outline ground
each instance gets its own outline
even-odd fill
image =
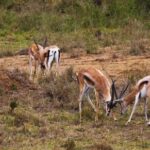
[[[51,102],[48,101],[44,94],[44,90],[39,84],[28,81],[28,56],[15,56],[11,57],[0,58],[0,86],[0,108],[1,106],[0,115],[0,149],[5,150],[29,150],[71,150],[125,150],[150,150],[150,129],[146,124],[144,120],[143,104],[140,105],[131,122],[128,126],[124,125],[130,115],[131,107],[128,111],[123,117],[118,113],[117,114],[118,121],[114,121],[111,117],[106,117],[103,111],[101,111],[98,123],[95,125],[94,118],[94,113],[92,109],[90,109],[89,104],[85,105],[83,116],[83,121],[80,125],[79,122],[78,109],[74,110],[60,107],[53,107]],[[60,68],[61,72],[65,72],[66,68],[72,66],[75,70],[79,70],[80,68],[92,66],[101,69],[106,75],[117,79],[121,82],[123,78],[127,78],[134,82],[137,78],[133,77],[136,76],[140,77],[149,73],[150,57],[148,53],[138,56],[131,56],[126,53],[122,53],[114,51],[107,47],[102,54],[86,54],[81,52],[78,55],[78,50],[74,50],[74,52],[69,54],[65,53],[61,53],[61,57]],[[9,105],[12,99],[14,101],[19,99],[19,106],[11,113]],[[118,108],[115,109],[118,112]]]

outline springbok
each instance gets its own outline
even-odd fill
[[[105,75],[99,70],[91,67],[91,68],[86,69],[82,69],[78,72],[76,73],[78,84],[79,82],[79,92],[80,90],[79,99],[79,105],[80,123],[81,123],[82,104],[83,97],[84,95],[86,96],[89,103],[92,107],[96,113],[95,117],[95,121],[98,121],[98,117],[99,101],[102,100],[104,100],[101,102],[104,102],[104,107],[106,111],[106,114],[108,114],[107,109],[107,105],[110,101],[114,99],[114,82],[112,83],[112,87],[109,81]],[[89,96],[90,89],[94,89],[95,93],[96,101],[96,106],[93,104]],[[112,114],[114,118],[115,119],[116,119],[114,115]],[[112,94],[111,92],[112,89]]]
[[[138,81],[134,89],[126,96],[125,97],[119,96],[117,100],[114,100],[111,109],[109,106],[109,111],[118,103],[122,104],[121,105],[121,112],[123,115],[126,111],[128,106],[134,102],[134,104],[132,110],[132,111],[128,120],[126,123],[126,124],[130,123],[133,115],[135,111],[136,107],[142,97],[144,100],[144,106],[145,120],[148,121],[147,110],[147,102],[149,97],[150,99],[150,76],[147,76],[143,78]]]
[[[34,75],[37,74],[37,78],[41,69],[45,69],[45,63],[44,65],[45,58],[45,54],[46,52],[44,48],[45,45],[44,46],[37,44],[35,40],[34,41],[34,42],[30,47],[28,50],[29,57],[29,61],[30,75],[30,80],[32,80],[33,73],[33,69],[32,68],[34,62]],[[46,44],[46,39],[44,43],[45,44]]]

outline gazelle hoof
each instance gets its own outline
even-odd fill
[[[114,121],[117,121],[117,118],[114,118]]]
[[[131,122],[129,121],[128,121],[124,124],[127,125]]]

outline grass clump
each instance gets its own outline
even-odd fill
[[[12,56],[15,54],[10,50],[3,50],[1,51],[0,52],[0,58]]]
[[[4,90],[0,84],[0,96],[2,96],[4,92]]]
[[[74,75],[73,69],[74,68],[70,67],[61,75],[60,76],[56,76],[56,75],[52,73],[50,76],[40,80],[39,82],[41,83],[44,88],[46,92],[45,91],[47,98],[48,96],[49,101],[53,102],[53,105],[56,107],[72,107],[70,108],[75,109],[76,107],[78,95],[78,87],[77,83],[74,79],[75,73]]]
[[[129,70],[125,72],[125,75],[128,80],[131,84],[131,85],[135,85],[139,79],[141,79],[146,76],[149,75],[149,68],[148,70],[147,66],[142,66],[142,69],[136,68],[133,70]]]
[[[10,102],[10,108],[11,110],[9,111],[14,112],[15,108],[17,108],[18,104],[16,100],[14,100]]]
[[[74,139],[70,138],[68,139],[67,140],[63,146],[64,148],[65,146],[66,150],[75,150],[75,143]]]
[[[96,144],[88,148],[88,150],[113,150],[113,149],[110,145],[106,144]]]

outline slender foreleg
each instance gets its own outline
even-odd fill
[[[54,59],[54,55],[50,55],[48,59],[47,65],[48,67],[48,74],[50,74],[50,73]]]
[[[147,108],[147,98],[145,98],[144,101],[144,110],[145,116],[145,120],[148,121]]]
[[[81,124],[82,114],[82,104],[83,96],[84,96],[87,89],[88,89],[87,85],[84,85],[83,89],[80,91],[79,97],[78,102],[79,100],[79,112],[80,118],[80,122]]]
[[[57,70],[57,74],[59,74],[59,70],[60,62],[60,51],[57,51],[55,55],[55,58]]]
[[[126,124],[129,124],[127,123],[131,122],[132,117],[135,111],[137,105],[139,101],[139,97],[140,93],[139,92],[136,96],[135,102],[133,107],[132,110],[131,114]]]
[[[32,68],[32,59],[30,55],[29,58],[29,70],[30,74],[29,79],[32,80],[33,71]]]
[[[99,110],[98,112],[99,108],[99,93],[95,90],[97,89],[94,89],[95,93],[96,101],[96,109],[95,122],[99,121],[98,120],[98,116],[99,112],[98,114]]]

